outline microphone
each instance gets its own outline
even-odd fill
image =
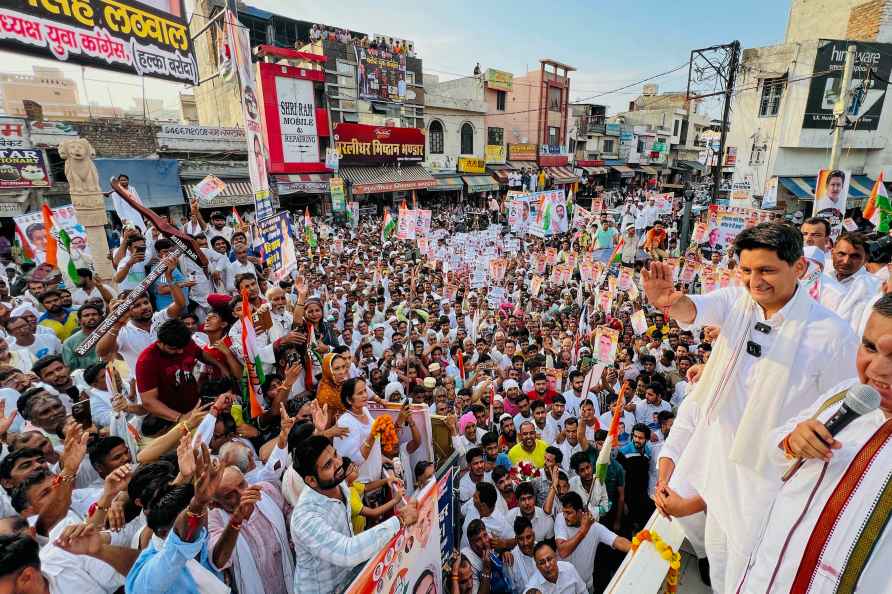
[[[831,436],[835,436],[857,418],[880,407],[880,393],[874,388],[864,384],[854,384],[849,388],[842,405],[834,415],[825,423],[825,427]],[[801,467],[806,461],[802,458],[797,458],[796,462],[789,468],[782,478],[783,483],[788,481]]]

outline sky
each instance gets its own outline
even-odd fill
[[[248,4],[283,16],[369,33],[376,33],[413,40],[425,72],[439,75],[444,80],[470,75],[475,64],[521,74],[538,66],[538,60],[545,57],[576,67],[571,77],[571,100],[606,104],[610,115],[627,109],[628,103],[641,92],[641,83],[618,89],[688,62],[691,50],[740,40],[742,49],[782,43],[790,4],[780,0],[748,0],[744,3],[709,0],[641,0],[555,0],[551,2],[524,0],[454,0],[434,9],[427,2],[363,1],[251,0]],[[79,85],[82,101],[129,108],[143,96],[163,99],[167,106],[176,108],[178,94],[190,91],[186,85],[151,79],[141,81],[139,77],[33,58],[21,59],[0,51],[0,72],[31,73],[31,64],[60,65]],[[685,91],[687,67],[650,81],[659,85],[659,91]]]

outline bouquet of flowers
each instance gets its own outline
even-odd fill
[[[542,471],[530,462],[526,461],[521,461],[509,470],[509,475],[516,484],[520,482],[527,482],[542,477]]]
[[[391,417],[387,414],[382,414],[375,419],[372,425],[371,431],[371,435],[376,438],[380,438],[382,451],[391,452],[398,448],[399,442],[399,437],[395,426]]]

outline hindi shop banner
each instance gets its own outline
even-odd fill
[[[254,69],[251,59],[251,49],[248,31],[238,20],[233,11],[227,11],[224,17],[229,47],[238,77],[245,123],[249,173],[255,202],[255,215],[257,220],[266,219],[273,215],[272,201],[270,195],[265,146]]]
[[[14,217],[17,237],[23,248],[32,254],[32,258],[37,264],[44,263],[46,256],[47,231],[44,226],[41,210]],[[85,228],[78,221],[74,207],[70,205],[52,209],[54,222],[66,231],[71,239],[71,250],[77,267],[87,267],[90,255],[87,243]],[[61,258],[64,254],[60,246],[58,253]]]
[[[21,0],[14,2],[5,2],[0,11],[0,48],[63,62],[93,66],[98,68],[192,84],[198,83],[198,73],[183,0],[154,0],[143,2],[128,0]]]
[[[45,153],[39,149],[0,149],[0,188],[20,188],[25,189],[35,187],[47,187],[51,185]]]
[[[360,47],[357,43],[354,47],[356,61],[358,65],[357,70],[358,93],[361,98],[372,101],[380,101],[396,103],[402,103],[406,98],[406,56],[383,50]]]
[[[425,159],[425,136],[419,128],[402,128],[349,123],[339,123],[334,128],[335,145],[340,158],[340,165],[373,164],[420,163]]]
[[[435,594],[441,592],[442,575],[439,501],[440,497],[439,484],[432,481],[418,496],[418,522],[410,527],[401,529],[380,552],[370,559],[352,583],[345,589],[345,594]]]
[[[278,116],[280,145],[283,163],[318,163],[320,159],[313,81],[283,76],[275,76],[276,101]]]
[[[264,264],[270,267],[279,280],[288,277],[297,267],[294,242],[290,230],[290,222],[287,213],[281,211],[274,216],[257,221],[263,240],[263,256]]]

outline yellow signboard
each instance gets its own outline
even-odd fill
[[[485,173],[485,160],[483,159],[471,157],[458,157],[458,166],[457,168],[459,172],[480,174]]]
[[[511,92],[513,89],[513,74],[509,72],[493,69],[487,69],[485,73],[485,78],[486,86],[491,89]]]
[[[485,162],[488,164],[496,164],[505,163],[506,155],[505,147],[501,145],[485,145]]]

